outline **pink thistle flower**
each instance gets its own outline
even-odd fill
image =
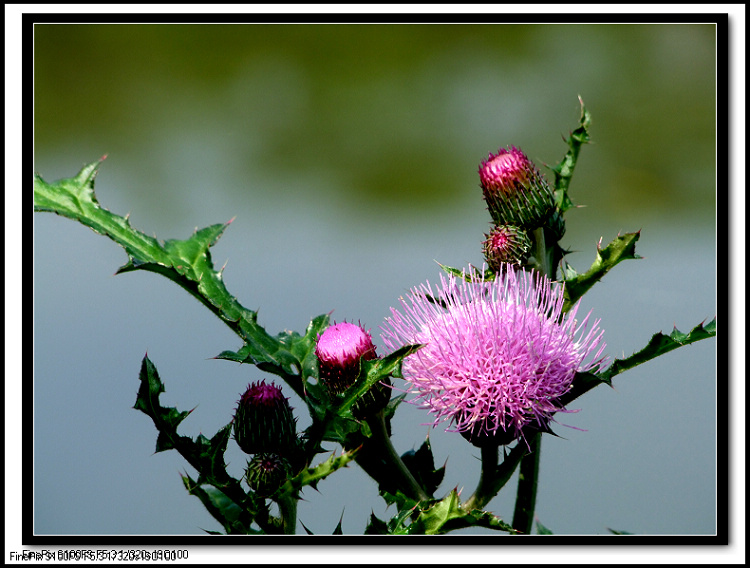
[[[487,160],[482,161],[479,168],[480,183],[488,209],[495,223],[499,225],[509,224],[518,226],[529,231],[544,225],[552,213],[555,205],[554,195],[545,178],[530,159],[518,148],[511,146],[506,149],[501,147],[495,155],[490,153]]]
[[[605,346],[596,320],[587,332],[590,312],[580,324],[575,320],[578,303],[566,314],[562,314],[563,288],[542,275],[513,269],[510,265],[504,265],[492,281],[470,281],[441,275],[441,288],[435,292],[428,282],[411,290],[408,300],[399,299],[403,312],[391,308],[392,316],[385,319],[381,336],[388,349],[394,350],[403,345],[421,343],[425,346],[404,360],[402,370],[409,391],[417,395],[411,402],[422,406],[435,416],[433,427],[443,421],[451,421],[450,431],[459,431],[477,447],[486,443],[507,444],[523,436],[523,430],[546,430],[553,413],[566,410],[557,402],[570,388],[577,371],[597,372],[607,360],[601,356]]]

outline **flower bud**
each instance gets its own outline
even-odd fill
[[[286,480],[291,472],[291,468],[287,460],[274,453],[261,453],[255,455],[248,463],[245,476],[248,484],[259,496],[267,497],[273,494]]]
[[[479,169],[480,182],[488,209],[495,223],[499,225],[515,225],[527,230],[533,230],[545,224],[554,209],[554,195],[546,180],[536,167],[520,149],[512,146],[506,149],[501,148],[496,155],[490,153],[488,159],[482,162]]]
[[[355,383],[360,374],[362,360],[371,360],[376,358],[376,349],[370,334],[361,326],[345,322],[330,327],[319,337],[315,351],[319,362],[319,378],[331,395],[343,394]],[[390,398],[390,387],[383,384],[376,384],[352,405],[352,414],[358,419],[363,418],[385,407]],[[389,386],[390,381],[383,381]]]
[[[360,326],[345,322],[328,327],[319,338],[316,347],[316,355],[319,361],[319,377],[331,394],[342,394],[357,380],[360,370],[360,361],[374,359],[376,349],[369,333]]]
[[[273,383],[266,385],[265,381],[250,384],[238,403],[233,422],[234,436],[237,443],[244,452],[250,454],[273,452],[284,455],[295,451],[297,447],[296,422],[287,398],[283,396],[281,389]]]
[[[485,234],[486,239],[482,244],[485,258],[490,269],[494,272],[498,272],[503,263],[516,264],[522,264],[526,259],[531,245],[531,241],[523,230],[518,227],[511,225],[498,225],[493,228],[489,234]]]

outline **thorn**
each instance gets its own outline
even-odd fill
[[[99,160],[100,163],[104,161],[108,156],[109,155],[105,153]]]
[[[225,225],[227,226],[231,224],[236,218],[236,216],[232,217]]]

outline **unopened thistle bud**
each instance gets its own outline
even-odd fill
[[[518,227],[511,225],[498,225],[493,228],[490,233],[485,235],[486,239],[482,244],[485,258],[490,269],[494,272],[498,272],[503,263],[516,264],[522,264],[526,259],[531,246],[531,241],[523,230]]]
[[[287,398],[283,396],[281,389],[273,383],[267,385],[265,381],[250,384],[238,403],[233,422],[234,436],[236,441],[242,450],[249,454],[272,452],[284,455],[293,452],[297,446],[296,422]]]
[[[495,223],[499,225],[515,225],[530,231],[544,225],[553,211],[555,203],[553,193],[544,177],[529,158],[518,148],[512,146],[506,149],[501,148],[496,155],[490,154],[488,159],[482,162],[479,169],[480,182],[488,209]]]
[[[376,359],[376,349],[371,336],[363,327],[351,323],[343,322],[329,327],[318,339],[315,352],[319,362],[319,378],[331,395],[343,394],[355,383],[361,372],[361,361]],[[358,419],[384,408],[390,398],[390,388],[381,384],[376,384],[353,405],[352,412]]]
[[[289,462],[285,459],[274,453],[263,453],[255,455],[248,463],[245,476],[249,486],[259,495],[263,497],[269,496],[275,492],[284,483],[291,473],[291,468]]]

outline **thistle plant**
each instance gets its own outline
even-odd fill
[[[414,343],[423,344],[422,348],[404,361],[402,372],[408,386],[416,395],[410,402],[421,404],[435,415],[435,425],[446,420],[474,445],[506,445],[521,437],[528,428],[546,430],[553,414],[564,410],[557,401],[571,389],[576,373],[597,373],[607,361],[602,355],[605,345],[597,321],[587,330],[591,312],[579,323],[576,319],[578,303],[564,315],[562,288],[551,283],[547,277],[535,272],[516,271],[509,263],[490,281],[441,276],[441,287],[436,294],[428,283],[412,290],[408,301],[401,299],[403,313],[393,308],[383,327],[385,344],[392,349]]]
[[[222,351],[215,357],[255,367],[245,391],[240,386],[232,420],[209,438],[201,434],[194,438],[177,433],[180,425],[192,413],[161,405],[160,396],[166,389],[153,362],[146,356],[141,362],[135,408],[148,416],[157,428],[156,451],[176,450],[198,474],[181,476],[187,492],[198,498],[221,527],[210,534],[293,534],[304,521],[297,516],[297,501],[343,467],[360,467],[376,482],[378,496],[394,507],[388,520],[372,515],[362,530],[368,534],[396,535],[441,534],[468,527],[482,527],[510,534],[532,534],[542,436],[555,434],[557,413],[569,412],[569,403],[601,384],[611,385],[614,376],[672,350],[716,335],[716,319],[687,332],[656,333],[643,348],[627,357],[613,358],[595,310],[579,315],[581,297],[620,262],[640,258],[634,251],[640,232],[621,234],[606,246],[598,244],[592,266],[580,274],[570,265],[560,241],[565,233],[565,213],[574,206],[568,191],[582,145],[589,141],[590,115],[581,102],[581,121],[566,140],[568,152],[551,171],[550,179],[516,146],[506,146],[480,163],[479,182],[492,225],[479,245],[486,264],[456,268],[441,265],[440,278],[410,288],[378,325],[385,348],[379,354],[371,334],[360,324],[331,322],[327,313],[314,318],[303,332],[270,333],[257,322],[257,312],[244,307],[225,287],[221,270],[214,269],[210,250],[229,224],[216,224],[197,231],[187,239],[160,241],[133,228],[128,220],[101,207],[94,193],[94,181],[103,159],[85,166],[76,176],[50,183],[34,175],[34,211],[52,212],[78,221],[122,245],[129,259],[117,272],[154,271],[178,284],[224,322],[241,340],[239,349]],[[423,407],[430,424],[446,426],[447,436],[460,435],[481,452],[481,473],[471,494],[441,488],[446,466],[437,467],[429,438],[416,450],[399,452],[392,443],[392,419],[403,401]],[[491,502],[519,470],[514,517],[509,521],[488,509]],[[232,439],[248,457],[241,477],[229,475],[224,455]],[[299,432],[296,413],[307,412],[311,424]],[[305,403],[302,409],[292,409],[287,399],[291,391]],[[537,533],[550,534],[538,524]]]

